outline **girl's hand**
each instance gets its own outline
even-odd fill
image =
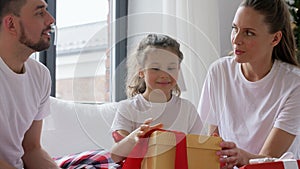
[[[159,129],[163,127],[163,124],[159,123],[155,125],[151,126],[150,127],[150,123],[154,120],[151,118],[147,119],[146,119],[143,124],[139,127],[139,131],[137,133],[137,137],[140,138],[144,136],[148,131],[155,129]]]
[[[235,143],[231,142],[224,141],[220,143],[222,150],[218,151],[216,155],[220,156],[220,162],[224,164],[224,166],[222,166],[222,169],[231,169],[235,166],[239,166],[238,167],[248,164],[248,158],[246,154],[247,154],[246,152],[238,148]]]

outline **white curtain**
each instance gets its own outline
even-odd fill
[[[215,60],[220,57],[220,39],[219,10],[219,5],[218,0],[139,0],[129,0],[128,33],[128,48],[129,54],[135,48],[140,39],[150,32],[155,33],[161,33],[166,34],[176,39],[181,45],[181,49],[184,55],[181,72],[183,76],[179,81],[182,91],[182,97],[187,99],[196,105],[197,107],[204,79],[210,64]]]

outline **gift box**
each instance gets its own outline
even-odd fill
[[[218,157],[215,153],[222,148],[218,145],[223,141],[220,137],[210,136],[196,135],[188,134],[186,138],[187,138],[187,147],[188,167],[190,169],[220,169],[219,155]]]
[[[215,153],[222,148],[219,145],[222,140],[220,137],[214,137],[198,135],[189,134],[185,136],[186,140],[186,146],[183,148],[186,148],[187,156],[188,169],[220,169],[219,157]],[[175,169],[176,143],[177,145],[175,133],[170,132],[156,131],[151,134],[151,136],[149,140],[147,153],[142,162],[142,169]],[[176,160],[183,160],[181,157]],[[180,163],[184,161],[180,161],[178,162]]]
[[[300,169],[300,160],[284,160],[280,161],[272,162],[259,163],[246,165],[240,168],[241,169]]]

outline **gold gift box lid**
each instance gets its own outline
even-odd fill
[[[191,134],[187,134],[186,137],[187,147],[201,148],[204,149],[221,150],[221,147],[218,145],[222,142],[222,138],[221,137],[213,136],[199,135]],[[174,133],[170,132],[158,131],[154,131],[151,135],[151,136],[149,140],[149,146],[157,144],[159,145],[163,145],[176,146],[176,137]]]

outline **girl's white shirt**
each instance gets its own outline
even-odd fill
[[[140,93],[132,98],[119,102],[117,107],[117,112],[116,116],[112,125],[112,131],[121,130],[125,130],[130,133],[139,127],[145,120],[149,118],[153,118],[153,122],[150,124],[153,125],[159,123],[163,123],[165,129],[183,132],[187,134],[200,134],[202,129],[202,123],[195,107],[192,103],[187,100],[181,98],[173,95],[169,101],[165,103],[155,103],[147,101]]]

